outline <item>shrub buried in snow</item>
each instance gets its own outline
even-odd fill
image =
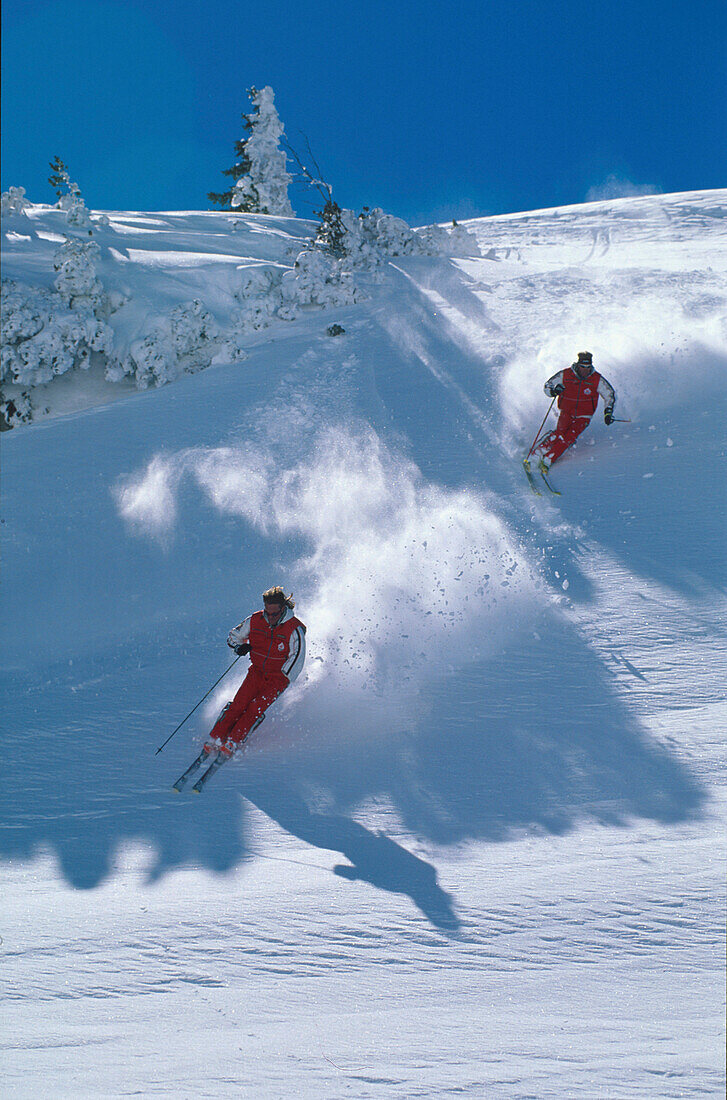
[[[8,382],[32,388],[49,382],[55,377],[78,367],[84,369],[90,365],[91,351],[110,354],[113,344],[113,335],[109,325],[95,314],[88,298],[71,297],[70,301],[61,294],[35,287],[24,286],[9,280],[2,285],[3,338],[1,382]]]
[[[219,354],[234,362],[245,358],[244,335],[264,329],[276,321],[295,321],[305,310],[335,308],[366,299],[357,277],[366,272],[377,281],[389,257],[453,252],[462,248],[472,255],[471,235],[457,229],[451,233],[438,227],[414,232],[401,220],[374,208],[356,216],[353,211],[340,211],[345,253],[339,257],[320,247],[303,248],[291,266],[289,244],[278,262],[253,264],[243,268],[235,295],[238,307],[228,313],[229,326],[222,330],[199,299],[180,303],[168,313],[151,314],[139,335],[124,346],[123,327],[108,320],[130,297],[128,290],[108,292],[95,270],[102,251],[96,241],[68,236],[54,254],[55,291],[10,280],[3,284],[3,343],[1,376],[8,422],[32,419],[27,400],[36,405],[33,390],[77,369],[87,369],[94,360],[104,369],[106,380],[113,383],[129,378],[141,389],[162,385],[186,373],[205,369]],[[21,187],[2,195],[7,218],[22,219],[25,234],[30,208]],[[76,193],[66,212],[68,218],[82,200]],[[95,216],[94,225],[108,225],[108,219]],[[24,387],[24,395],[12,387]]]
[[[13,215],[24,215],[25,211],[29,204],[25,197],[25,188],[21,187],[10,187],[8,191],[2,193],[0,200],[0,212],[3,218]]]
[[[132,343],[129,355],[120,363],[114,363],[106,370],[106,378],[111,381],[116,381],[127,375],[133,376],[138,388],[145,389],[152,385],[160,386],[177,378],[182,373],[191,373],[208,367],[217,350],[218,328],[212,316],[198,299],[176,307],[167,320],[160,318],[153,329],[142,338]]]
[[[96,276],[95,261],[100,250],[94,242],[67,238],[56,254],[53,267],[57,273],[54,291],[6,280],[2,285],[2,361],[0,380],[4,387],[10,384],[32,389],[76,369],[89,369],[92,351],[108,359],[113,355],[113,332],[107,321],[113,305]],[[9,424],[32,419],[28,405],[33,399],[27,393],[4,395],[2,410]]]

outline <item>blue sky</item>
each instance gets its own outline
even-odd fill
[[[46,166],[55,153],[66,162],[90,206],[103,209],[206,209],[208,190],[221,190],[241,132],[240,113],[250,109],[246,89],[271,84],[290,142],[302,149],[304,132],[341,206],[378,205],[415,223],[576,203],[608,190],[651,189],[665,192],[727,186],[727,0],[588,0],[460,0],[456,3],[377,0],[355,5],[326,2],[194,0],[3,0],[2,89],[2,186],[23,185],[32,201],[54,201]],[[291,197],[298,213],[309,216],[314,200],[297,191]]]

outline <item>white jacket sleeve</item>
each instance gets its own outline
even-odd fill
[[[227,643],[233,649],[249,641],[250,627],[251,617],[248,617],[245,621],[232,629],[228,634]]]
[[[605,408],[604,412],[612,411],[615,404],[616,397],[614,389],[603,376],[600,376],[598,387],[599,394],[603,399]]]
[[[292,683],[300,673],[304,664],[306,651],[305,630],[301,627],[296,627],[290,638],[290,654],[282,668],[282,672],[288,679]]]
[[[544,385],[544,393],[549,397],[557,396],[553,393],[553,387],[556,385],[563,385],[563,381],[564,371],[562,370],[547,380]]]

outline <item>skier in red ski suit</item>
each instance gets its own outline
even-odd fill
[[[544,385],[544,391],[547,396],[556,397],[560,413],[556,428],[541,439],[532,452],[539,455],[542,468],[546,471],[575,441],[588,425],[596,409],[600,395],[604,401],[604,419],[606,426],[613,422],[613,411],[616,398],[614,389],[603,376],[594,370],[592,352],[579,352],[577,360],[574,364],[551,377]]]
[[[224,708],[209,736],[222,744],[209,747],[231,754],[244,740],[272,703],[300,673],[305,659],[305,625],[292,614],[294,603],[292,596],[286,596],[282,588],[274,587],[263,594],[264,610],[256,612],[230,631],[226,642],[239,655],[250,654],[251,667],[233,700]]]

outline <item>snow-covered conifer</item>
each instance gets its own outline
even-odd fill
[[[58,197],[57,208],[66,211],[68,224],[74,227],[90,229],[92,224],[89,212],[85,204],[79,185],[71,180],[67,167],[57,155],[50,164],[51,175],[47,180],[54,188]]]
[[[317,249],[307,249],[300,253],[292,270],[285,273],[281,282],[282,303],[277,315],[285,320],[295,320],[299,307],[310,306],[324,307],[339,306],[356,302],[365,296],[355,285],[352,273],[344,269],[341,261]]]
[[[291,178],[286,168],[286,154],[278,146],[285,131],[274,104],[274,94],[271,87],[267,86],[260,90],[251,88],[249,94],[256,109],[252,114],[242,116],[248,136],[236,143],[237,163],[223,173],[234,179],[234,185],[224,193],[210,193],[207,198],[218,205],[243,211],[288,216],[295,215],[287,195]]]
[[[71,183],[69,173],[67,167],[57,154],[50,163],[51,174],[48,179],[48,181],[55,191],[59,203],[63,196],[69,194],[72,188],[78,186]]]
[[[67,238],[54,257],[54,270],[58,273],[54,285],[68,307],[75,309],[87,307],[98,317],[106,317],[109,311],[108,304],[102,285],[96,275],[95,261],[101,251],[95,242]]]
[[[236,330],[242,333],[260,330],[268,326],[282,304],[281,281],[285,269],[266,265],[256,265],[243,270],[240,284],[234,295],[240,303],[240,308],[234,311],[232,318]]]
[[[480,256],[480,249],[475,235],[454,220],[450,229],[437,224],[419,229],[414,231],[420,243],[422,252],[426,254],[464,257],[469,256]]]
[[[212,316],[199,299],[179,304],[169,315],[158,315],[152,319],[146,333],[132,342],[125,358],[109,357],[105,372],[106,379],[111,382],[117,382],[128,376],[132,377],[138,389],[162,386],[186,373],[193,373],[208,368],[221,343],[218,327]],[[242,353],[236,357],[244,358]]]
[[[25,188],[21,187],[10,187],[0,198],[0,213],[5,217],[16,215],[20,215],[24,216],[26,208],[30,205],[28,201],[25,197]]]
[[[336,201],[329,196],[321,211],[315,211],[321,220],[316,233],[316,244],[336,258],[341,258],[347,254],[347,227],[344,221],[344,212]]]
[[[389,258],[407,255],[428,255],[461,256],[480,255],[476,239],[467,229],[454,223],[450,230],[438,225],[416,230],[411,228],[404,220],[385,213],[382,209],[365,207],[358,216],[351,210],[341,208],[330,198],[323,211],[318,212],[321,219],[316,238],[317,246],[343,262],[346,267],[377,271]]]
[[[34,387],[47,384],[55,377],[78,368],[87,369],[90,365],[92,351],[107,357],[112,351],[113,334],[109,325],[92,311],[88,297],[83,296],[74,298],[42,288],[23,285],[6,279],[2,285],[2,361],[0,383]]]

